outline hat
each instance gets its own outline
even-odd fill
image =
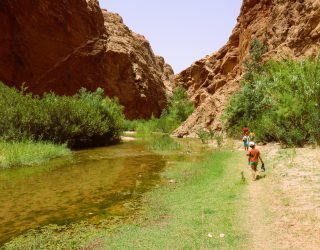
[[[251,142],[250,140],[249,145],[251,147],[255,146],[255,144],[252,140]]]

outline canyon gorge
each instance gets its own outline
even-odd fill
[[[97,0],[66,0],[62,1],[18,0],[14,1],[2,0],[0,4],[0,43],[0,82],[19,88],[23,83],[32,93],[39,94],[52,91],[58,94],[71,95],[83,87],[93,91],[100,86],[105,90],[105,94],[112,97],[116,96],[125,108],[125,114],[128,119],[150,118],[152,114],[158,117],[166,104],[166,96],[177,86],[182,86],[187,89],[189,97],[195,103],[195,109],[192,115],[175,131],[174,135],[181,137],[194,135],[199,128],[223,129],[220,118],[231,95],[238,90],[243,72],[243,61],[247,58],[251,41],[257,39],[267,45],[268,50],[263,59],[301,58],[319,53],[320,41],[320,0],[244,0],[234,29],[226,45],[218,51],[195,62],[188,68],[176,75],[163,57],[155,55],[149,43],[142,35],[134,33],[123,22],[121,16],[100,8]]]

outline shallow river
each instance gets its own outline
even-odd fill
[[[145,192],[159,184],[160,180],[160,173],[169,162],[184,160],[187,154],[172,154],[156,153],[150,150],[148,144],[137,141],[123,143],[119,145],[87,150],[75,151],[72,157],[55,160],[46,165],[21,168],[0,171],[0,245],[12,237],[16,236],[32,228],[38,228],[52,223],[62,225],[85,219],[94,222],[114,216],[123,216],[135,210],[131,202],[138,199]]]

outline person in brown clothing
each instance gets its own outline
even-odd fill
[[[252,171],[252,174],[253,180],[256,180],[257,176],[257,168],[259,160],[259,158],[261,162],[263,165],[263,161],[260,155],[260,151],[259,150],[255,148],[255,144],[252,140],[249,144],[250,149],[249,150],[247,154],[248,158],[248,162],[251,167]]]

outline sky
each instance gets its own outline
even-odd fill
[[[154,53],[157,55],[163,56],[166,62],[171,65],[176,74],[190,66],[193,62],[213,53],[222,47],[227,41],[236,23],[236,20],[240,12],[242,0],[140,0],[99,0],[100,7],[106,9],[111,12],[115,12],[121,15],[124,22],[131,30],[144,36],[149,41]]]

